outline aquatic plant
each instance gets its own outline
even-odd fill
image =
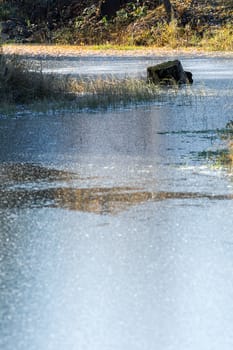
[[[202,95],[201,91],[197,92],[188,86],[181,89],[177,86],[164,87],[148,82],[145,77],[134,78],[130,77],[121,78],[113,75],[102,78],[94,78],[72,77],[63,75],[47,74],[44,73],[41,66],[37,66],[16,56],[8,58],[2,54],[0,64],[0,89],[1,113],[10,110],[16,106],[18,110],[20,105],[25,105],[40,111],[63,109],[76,109],[74,110],[119,107],[134,104],[140,104],[149,101],[159,103],[165,101],[177,100],[177,103],[192,103],[193,99],[201,97]]]
[[[226,143],[226,147],[224,151],[219,152],[218,161],[222,166],[227,166],[232,172],[233,164],[233,121],[229,121],[227,124],[225,129],[220,132],[220,136],[222,140]]]
[[[147,83],[146,79],[142,78],[131,78],[127,77],[122,79],[111,76],[105,78],[89,79],[70,79],[68,82],[69,90],[77,94],[77,101],[80,103],[92,106],[102,106],[119,104],[123,104],[123,105],[138,101],[138,102],[143,101],[154,99],[155,97],[158,98],[161,90],[157,85]]]
[[[76,108],[88,108],[105,107],[117,105],[125,105],[130,103],[151,100],[160,100],[163,95],[162,89],[154,84],[148,83],[145,78],[127,78],[122,79],[112,76],[94,79],[72,78],[68,76],[60,76],[52,74],[44,74],[41,67],[37,67],[33,64],[25,61],[16,56],[9,58],[1,54],[0,67],[0,97],[1,105],[14,104],[24,104],[35,103],[38,105],[46,100],[50,106],[53,101],[56,106],[61,104],[65,105],[67,101],[73,100],[73,105]]]
[[[211,163],[213,168],[222,169],[226,170],[228,173],[232,174],[233,166],[233,121],[229,121],[226,125],[226,127],[222,129],[217,130],[216,133],[216,138],[218,141],[221,140],[221,144],[217,143],[217,147],[214,148],[216,149],[203,151],[198,153],[198,157],[207,160]]]
[[[66,81],[61,79],[57,76],[44,74],[40,68],[35,66],[31,63],[25,61],[16,56],[12,56],[9,58],[1,54],[0,61],[0,99],[1,103],[26,103],[37,100],[50,99],[56,99],[66,95],[66,99],[68,97],[66,89]]]

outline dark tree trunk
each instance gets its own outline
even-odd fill
[[[173,10],[170,0],[163,0],[164,6],[167,14],[168,22],[169,23],[171,22]]]
[[[121,7],[122,6],[130,2],[134,2],[130,0],[101,0],[100,3],[100,13],[102,17],[105,16],[111,17],[116,15],[116,13]]]
[[[115,15],[116,13],[120,8],[121,4],[121,0],[103,0],[102,2],[101,0],[100,10],[101,16],[106,16],[111,17]]]

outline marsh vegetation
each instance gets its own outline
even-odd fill
[[[42,67],[21,59],[17,56],[7,57],[2,54],[0,64],[0,89],[1,93],[0,98],[3,106],[7,105],[24,104],[28,105],[33,103],[38,105],[47,101],[48,105],[54,104],[54,106],[65,106],[72,101],[72,106],[78,109],[87,108],[91,109],[101,107],[105,108],[109,107],[126,105],[132,103],[137,103],[155,100],[161,100],[165,94],[164,89],[152,83],[147,82],[146,78],[134,78],[126,77],[122,79],[113,75],[102,78],[101,77],[93,78],[72,77],[68,75],[61,75],[44,73]],[[175,85],[172,91],[176,91]]]

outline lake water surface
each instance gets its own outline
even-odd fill
[[[226,133],[227,124],[233,119],[233,58],[182,57],[183,68],[194,72],[194,83],[192,87],[183,88],[167,100],[105,110],[87,110],[83,112],[44,114],[22,114],[15,117],[0,118],[0,348],[5,350],[227,350],[233,348],[233,181],[231,168],[222,166],[220,158],[221,151],[227,148],[231,132]],[[123,57],[83,58],[43,61],[44,70],[92,77],[105,74],[144,76],[146,66],[163,60],[155,57],[127,58]]]

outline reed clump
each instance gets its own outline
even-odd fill
[[[224,166],[228,166],[232,171],[233,167],[233,122],[232,120],[228,122],[224,131],[221,135],[221,139],[225,141],[227,145],[225,153],[221,154],[220,158],[219,156],[220,163]]]
[[[180,88],[176,85],[166,86],[162,86],[151,83],[147,81],[146,77],[123,77],[109,76],[94,78],[73,77],[64,75],[45,74],[41,68],[30,63],[16,56],[9,58],[1,54],[0,63],[0,92],[1,112],[3,105],[5,110],[8,105],[12,106],[26,105],[31,107],[35,106],[37,111],[56,110],[65,108],[75,110],[118,107],[125,106],[132,104],[139,104],[147,102],[153,102],[158,103],[173,100],[185,100],[188,104],[196,95],[189,86]]]
[[[66,89],[67,82],[61,79],[57,76],[43,74],[42,70],[32,64],[29,64],[15,56],[8,58],[2,54],[0,57],[0,99],[1,103],[30,103],[28,102],[49,99],[57,99],[66,96],[67,99],[68,95]]]
[[[79,107],[89,107],[89,108],[125,105],[145,101],[158,100],[162,97],[161,92],[161,88],[153,84],[148,83],[145,78],[117,78],[113,76],[110,76],[105,78],[91,79],[70,79],[68,82],[69,90],[77,95],[76,101]]]
[[[148,83],[145,78],[117,78],[112,76],[94,79],[90,78],[84,79],[80,77],[74,78],[67,76],[62,76],[51,74],[44,74],[42,69],[29,64],[16,56],[11,58],[1,55],[0,60],[0,97],[1,105],[12,104],[30,104],[43,102],[47,101],[51,105],[51,101],[58,105],[58,103],[64,105],[72,100],[74,108],[88,108],[105,107],[119,105],[126,105],[135,102],[161,99],[161,88],[153,84]]]
[[[220,138],[222,142],[222,146],[217,149],[217,150],[210,152],[206,152],[205,156],[208,156],[208,159],[213,161],[215,167],[227,170],[228,172],[232,173],[233,167],[233,121],[229,121],[224,129],[219,130],[218,133]]]

